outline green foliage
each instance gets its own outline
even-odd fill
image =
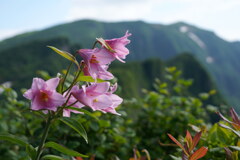
[[[171,143],[166,133],[170,133],[174,136],[181,134],[184,134],[189,124],[200,126],[204,125],[204,122],[208,116],[206,111],[203,107],[203,103],[200,98],[196,97],[190,96],[186,89],[191,85],[190,80],[185,80],[180,77],[181,72],[174,67],[169,67],[171,68],[167,68],[166,81],[162,81],[158,80],[155,85],[156,91],[145,91],[146,96],[142,102],[137,104],[134,110],[138,110],[137,121],[139,125],[135,125],[136,133],[140,138],[138,144],[138,148],[147,148],[154,159],[155,158],[159,158],[161,152],[161,156],[165,157],[174,152],[168,148],[170,147],[160,147],[158,142],[165,143]]]
[[[41,158],[44,160],[65,160],[63,158],[58,156],[52,155],[46,155]]]
[[[189,80],[178,80],[178,85],[174,88],[176,92],[181,93],[181,86],[187,85],[189,88],[182,92],[188,92],[189,95],[196,96],[200,93],[205,93],[201,96],[211,94],[207,92],[211,92],[212,97],[210,95],[204,103],[209,104],[216,105],[225,104],[225,101],[219,93],[213,93],[216,92],[216,87],[213,82],[211,78],[204,68],[198,63],[194,57],[189,54],[182,54],[166,62],[164,62],[158,59],[151,59],[141,62],[133,62],[125,64],[117,63],[113,64],[112,68],[112,73],[118,77],[118,82],[122,88],[120,95],[126,98],[139,97],[143,97],[142,89],[156,90],[155,89],[152,84],[155,83],[155,78],[162,79],[165,77],[164,68],[168,66],[175,65],[183,72],[182,77]],[[173,82],[175,79],[169,75],[167,78],[169,79],[173,78]],[[216,121],[215,115],[211,120]],[[177,74],[182,74],[179,70]],[[176,90],[180,89],[179,91]]]
[[[0,140],[3,140],[11,142],[17,144],[21,146],[26,146],[27,144],[27,143],[17,137],[13,135],[7,134],[3,134],[1,135],[0,136]]]
[[[84,157],[88,157],[88,156],[81,154],[75,151],[69,149],[65,147],[54,142],[48,142],[43,146],[46,148],[52,148],[58,151],[67,155],[73,156]]]
[[[61,121],[73,129],[83,137],[88,144],[88,141],[87,134],[84,128],[81,123],[80,123],[77,121],[73,119],[65,118],[61,118],[60,121]]]
[[[207,97],[211,97],[214,91],[206,92],[195,96],[188,90],[195,81],[183,79],[182,72],[175,67],[169,67],[163,72],[161,80],[156,80],[153,91],[143,90],[143,98],[139,99],[130,99],[125,101],[118,110],[121,116],[106,114],[99,112],[92,112],[84,108],[76,110],[85,114],[72,115],[72,121],[61,120],[65,122],[55,121],[52,126],[47,141],[47,148],[44,153],[46,155],[41,159],[71,159],[71,155],[81,155],[76,153],[82,153],[90,157],[94,155],[98,159],[110,159],[116,156],[121,159],[128,159],[133,155],[132,150],[137,147],[139,150],[146,149],[153,159],[159,158],[168,159],[181,156],[181,151],[177,150],[171,146],[171,140],[167,137],[167,133],[171,133],[174,137],[182,138],[178,135],[184,135],[186,130],[190,128],[191,132],[202,130],[205,131],[199,145],[209,147],[209,151],[206,156],[208,159],[212,158],[218,160],[225,156],[224,147],[231,146],[237,146],[237,139],[236,135],[229,131],[216,125],[211,126],[210,121],[210,111],[206,105],[202,100]],[[1,141],[0,146],[0,159],[14,160],[27,159],[26,150],[33,158],[35,155],[35,148],[39,143],[40,131],[45,124],[41,117],[47,118],[45,114],[35,112],[29,113],[29,104],[23,101],[17,100],[17,93],[13,90],[9,88],[4,88],[4,90],[0,95],[0,104],[2,109],[0,111],[0,124],[1,130],[0,134],[9,133],[16,135],[25,142],[31,143],[33,146],[18,146],[6,141]],[[74,122],[82,125],[82,127],[72,127]],[[48,73],[41,71],[43,77],[49,77]],[[88,145],[82,136],[86,138],[85,131],[88,135]],[[64,150],[71,147],[74,151]],[[212,107],[211,110],[215,112],[216,108]],[[74,107],[67,107],[74,110]],[[73,130],[69,129],[70,126]]]

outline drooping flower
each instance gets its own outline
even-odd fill
[[[79,88],[78,86],[73,86],[73,87],[69,93],[70,98],[69,99],[67,103],[67,106],[75,107],[76,108],[81,108],[85,106],[79,102],[71,93],[80,89]],[[79,114],[79,113],[81,114],[83,113],[75,110],[74,110],[66,108],[64,109],[63,110],[63,116],[65,117],[69,117],[71,116],[71,112]],[[62,95],[67,96],[67,92],[66,92]]]
[[[95,79],[97,78],[105,80],[109,80],[115,77],[108,71],[107,72],[108,66],[114,59],[115,58],[111,55],[107,53],[102,52],[102,49],[94,48],[96,49],[81,49],[78,51],[80,55],[83,59],[85,64],[83,71],[85,75],[89,75],[93,77]]]
[[[104,40],[100,38],[97,39],[102,45],[105,50],[102,50],[102,52],[105,52],[111,55],[120,61],[124,63],[126,61],[123,61],[129,53],[129,51],[125,46],[130,43],[130,39],[129,41],[128,37],[131,36],[131,33],[128,33],[128,30],[123,37],[111,39],[109,40]]]
[[[106,94],[110,97],[112,102],[113,102],[113,105],[112,106],[101,110],[103,112],[108,112],[114,114],[120,115],[120,114],[116,112],[115,108],[120,105],[123,101],[124,100],[115,94],[113,94],[117,89],[117,83],[111,87],[110,88],[109,92],[107,93]]]
[[[47,80],[49,81],[44,81],[43,79],[39,78],[34,78],[32,84],[31,89],[27,90],[24,94],[23,96],[28,99],[31,100],[31,109],[34,110],[49,110],[56,111],[57,109],[57,107],[61,106],[65,101],[66,99],[60,94],[56,91],[56,89],[59,83],[60,79],[58,78],[54,78]]]
[[[116,107],[121,104],[123,100],[118,96],[112,93],[115,91],[112,89],[110,89],[110,83],[108,82],[104,82],[102,83],[96,83],[91,85],[87,87],[83,86],[83,88],[76,91],[72,93],[75,98],[80,102],[85,105],[88,106],[95,111],[96,110],[98,110],[104,112],[108,112],[119,115],[115,110]]]

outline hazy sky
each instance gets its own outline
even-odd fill
[[[0,40],[13,35],[24,32],[43,29],[54,25],[81,19],[91,18],[92,19],[107,21],[119,21],[142,20],[152,23],[170,24],[179,21],[183,21],[215,32],[220,36],[227,40],[233,41],[234,40],[240,40],[240,0],[0,0]]]

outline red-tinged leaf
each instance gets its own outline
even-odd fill
[[[76,160],[84,160],[80,157],[75,157]]]
[[[169,138],[177,144],[183,151],[187,156],[189,155],[185,149],[179,141],[174,138],[171,134],[168,134]]]
[[[145,152],[147,159],[147,160],[151,160],[151,158],[149,152],[145,149],[143,149],[142,152]]]
[[[194,136],[193,140],[193,144],[191,150],[193,150],[195,148],[199,141],[202,133],[201,131],[199,132]]]
[[[91,156],[90,160],[95,160],[95,155],[94,155],[92,156]]]
[[[232,123],[232,125],[236,130],[240,130],[240,124],[234,123]]]
[[[232,160],[232,152],[229,148],[225,147],[224,148],[226,155],[226,160]]]
[[[187,143],[184,143],[184,146],[185,150],[188,154],[189,156],[191,152],[189,148]]]
[[[230,121],[226,118],[219,112],[216,113],[225,121],[231,124],[233,122]]]
[[[182,160],[188,160],[188,156],[183,152],[182,153]]]
[[[194,152],[191,156],[189,160],[197,160],[205,156],[208,150],[209,149],[205,147],[201,147],[201,148]]]
[[[186,138],[187,144],[187,146],[190,151],[191,151],[192,146],[193,142],[192,137],[189,131],[187,129],[185,140]]]
[[[233,122],[239,125],[240,125],[240,120],[237,114],[233,108],[231,108],[230,111],[231,116],[233,120]]]

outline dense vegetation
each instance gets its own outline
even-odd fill
[[[124,64],[116,63],[112,64],[110,70],[117,78],[110,81],[113,83],[118,80],[120,86],[118,91],[121,96],[126,98],[124,102],[117,110],[122,116],[104,114],[99,111],[92,112],[91,108],[79,109],[86,114],[74,114],[68,120],[62,117],[61,107],[56,113],[49,111],[47,115],[40,111],[31,110],[29,102],[25,100],[21,100],[21,91],[17,92],[7,86],[0,86],[0,131],[0,158],[4,160],[29,160],[30,156],[33,159],[70,160],[75,156],[82,160],[83,154],[88,155],[91,160],[96,159],[112,160],[115,159],[132,159],[131,157],[136,156],[140,158],[141,155],[138,150],[150,155],[152,159],[181,159],[184,153],[180,150],[176,150],[175,146],[169,137],[169,133],[183,143],[192,142],[188,134],[183,142],[180,135],[184,135],[187,129],[194,135],[202,135],[197,148],[204,149],[200,154],[195,148],[189,149],[194,152],[185,153],[192,155],[197,152],[197,157],[205,156],[206,159],[213,159],[220,160],[227,155],[234,160],[237,160],[239,147],[239,136],[238,132],[228,126],[221,124],[221,126],[212,123],[219,121],[219,117],[215,112],[220,111],[225,115],[228,108],[223,105],[224,101],[214,85],[209,75],[191,54],[184,53],[167,61],[162,61],[158,59],[150,59],[141,62],[137,61]],[[48,49],[40,47],[46,44],[60,46],[73,54],[75,49],[80,46],[72,46],[66,38],[59,38],[48,41],[35,41],[13,48],[12,52],[16,53],[15,57],[7,55],[11,49],[6,50],[2,52],[8,61],[10,61],[8,70],[3,69],[3,75],[8,79],[2,79],[2,81],[11,80],[18,90],[22,87],[30,85],[29,79],[35,74],[35,70],[40,69],[38,73],[42,78],[47,80],[51,78],[51,75],[56,76],[56,70],[61,70],[67,66],[66,62],[61,60]],[[64,89],[69,89],[71,80],[78,85],[85,82],[89,85],[91,80],[75,78],[70,74],[58,89],[64,94]],[[46,143],[44,145],[45,138],[39,139],[42,135],[44,136],[49,130],[46,128],[44,134],[41,133],[46,124],[50,124],[50,120],[53,120]],[[46,94],[52,94],[52,91],[43,94],[40,88],[40,96],[45,102]],[[64,107],[70,107],[77,102],[67,104],[67,100]],[[238,118],[232,116],[238,125]],[[62,70],[62,75],[67,74],[66,70]],[[112,95],[111,90],[104,95]],[[41,158],[41,149],[44,150],[43,156]],[[74,67],[69,71],[74,74]],[[8,65],[7,61],[2,61],[3,64]],[[53,154],[54,156],[47,157],[47,154]],[[27,57],[21,55],[21,53],[26,53]],[[77,72],[81,73],[80,65]],[[172,65],[179,67],[182,71],[179,70]],[[98,102],[98,99],[94,99],[93,102]],[[234,123],[233,127],[239,128]],[[74,151],[65,148],[65,147],[73,149]],[[32,85],[32,88],[39,88]],[[34,94],[33,91],[27,93]],[[146,159],[143,155],[141,159]],[[21,81],[17,78],[22,77]]]
[[[53,124],[48,140],[58,142],[63,145],[85,154],[96,157],[94,159],[116,159],[116,157],[123,159],[128,159],[133,156],[132,150],[135,148],[139,150],[146,149],[150,154],[152,159],[162,158],[163,159],[176,159],[176,157],[181,157],[181,151],[176,149],[171,140],[167,137],[167,133],[171,133],[175,137],[180,137],[180,135],[184,135],[186,130],[190,130],[193,135],[202,130],[203,134],[200,142],[200,146],[205,146],[209,148],[208,152],[205,159],[222,160],[225,156],[224,147],[237,145],[239,139],[237,136],[216,124],[212,125],[209,118],[213,116],[218,109],[211,105],[206,105],[203,101],[214,95],[213,90],[206,93],[202,93],[197,96],[191,96],[188,89],[192,84],[192,80],[183,79],[180,71],[174,67],[170,67],[163,71],[163,78],[157,80],[154,84],[155,91],[148,90],[144,90],[142,99],[138,99],[133,98],[128,100],[119,108],[118,112],[123,115],[119,116],[97,112],[90,113],[83,115],[76,115],[72,117],[83,125],[88,135],[88,144],[75,132],[58,121]],[[41,115],[34,112],[29,112],[29,103],[24,101],[19,101],[16,92],[9,88],[3,88],[1,95],[0,104],[1,108],[0,113],[0,133],[10,133],[18,136],[18,138],[25,140],[36,146],[39,142],[40,131],[44,124],[40,117]],[[23,147],[2,141],[0,145],[0,158],[4,160],[26,160],[25,146]],[[45,152],[61,156],[70,159],[70,157],[48,148]],[[226,108],[222,108],[221,112],[225,114]],[[230,148],[237,156],[237,150]],[[45,78],[49,76],[43,75]]]

